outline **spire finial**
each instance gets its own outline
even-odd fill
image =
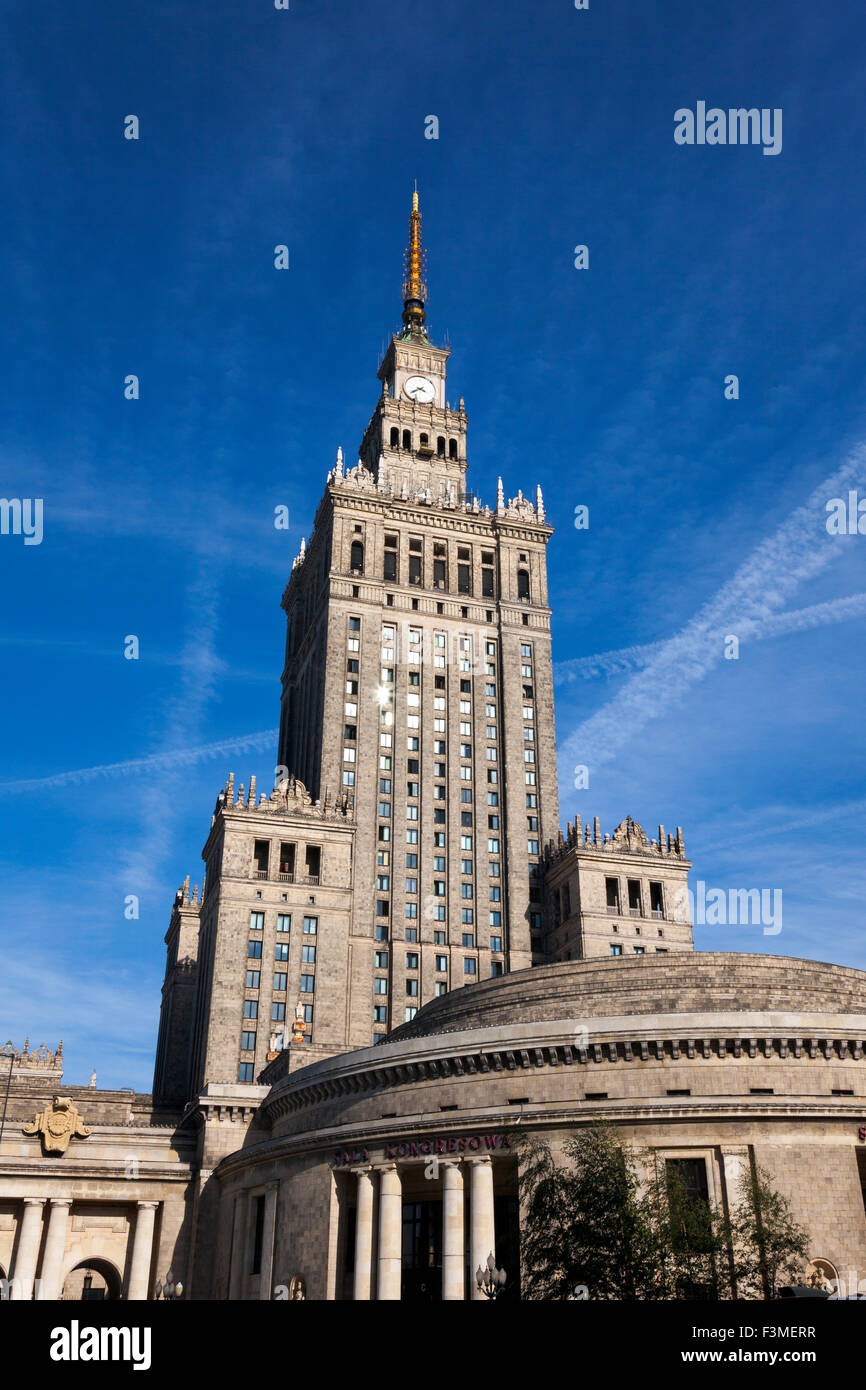
[[[424,326],[426,320],[425,305],[427,290],[425,280],[426,258],[421,239],[421,215],[419,207],[419,198],[416,184],[412,200],[412,210],[410,215],[408,244],[404,259],[404,273],[403,288],[404,310],[403,314],[404,336],[415,334],[426,337]]]

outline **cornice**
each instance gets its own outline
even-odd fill
[[[501,1028],[471,1030],[464,1033],[438,1034],[372,1049],[312,1065],[277,1082],[262,1107],[271,1123],[283,1116],[312,1108],[323,1102],[444,1079],[536,1071],[558,1067],[591,1068],[603,1064],[621,1064],[751,1060],[777,1057],[785,1060],[862,1061],[866,1044],[866,1016],[806,1014],[753,1014],[731,1012],[590,1019],[590,1028],[578,1021],[565,1027],[562,1021],[514,1025],[505,1040]]]

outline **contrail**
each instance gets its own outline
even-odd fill
[[[756,639],[763,639],[811,629],[866,615],[866,592],[771,616],[761,621],[733,619],[727,627],[738,635]],[[620,674],[627,671],[645,669],[653,657],[664,649],[665,639],[651,643],[637,645],[574,659],[554,665],[554,680],[561,684]],[[715,635],[721,643],[726,633],[720,629]]]
[[[195,747],[175,750],[121,762],[61,772],[48,777],[0,783],[0,790],[11,791],[41,790],[89,781],[97,778],[146,772],[192,764],[225,753],[255,750],[274,744],[278,736],[278,729],[272,729]]]
[[[580,725],[564,742],[560,750],[563,761],[596,768],[610,761],[639,731],[683,697],[692,685],[705,677],[725,656],[719,633],[747,636],[767,622],[780,623],[786,615],[777,613],[799,587],[822,571],[841,553],[840,538],[826,531],[826,501],[866,482],[866,446],[860,445],[839,469],[815,489],[805,504],[795,510],[775,533],[761,543],[720,590],[698,612],[678,634],[664,642],[647,663],[607,704]]]

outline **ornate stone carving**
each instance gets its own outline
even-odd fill
[[[74,1103],[70,1098],[54,1096],[50,1105],[35,1117],[34,1121],[26,1123],[23,1127],[23,1132],[28,1135],[41,1134],[44,1154],[65,1153],[71,1136],[88,1137],[92,1132],[90,1127],[85,1125]]]
[[[650,847],[649,841],[640,824],[628,817],[613,831],[612,844],[618,849],[626,849],[630,851],[649,851]]]

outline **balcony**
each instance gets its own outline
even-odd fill
[[[314,886],[318,886],[320,882],[320,875],[305,875],[302,881],[305,885]]]
[[[617,916],[621,915],[620,909],[619,905],[613,905],[607,904],[607,914]]]
[[[268,880],[268,870],[255,867],[252,875],[255,879],[262,880]]]
[[[643,912],[641,907],[636,907],[630,906],[628,910],[628,915],[631,917],[643,917]]]
[[[279,882],[288,883],[293,884],[295,878],[294,873],[284,872],[280,872],[277,876]]]
[[[651,909],[651,916],[657,920],[664,920],[665,916],[664,908],[655,907]]]

